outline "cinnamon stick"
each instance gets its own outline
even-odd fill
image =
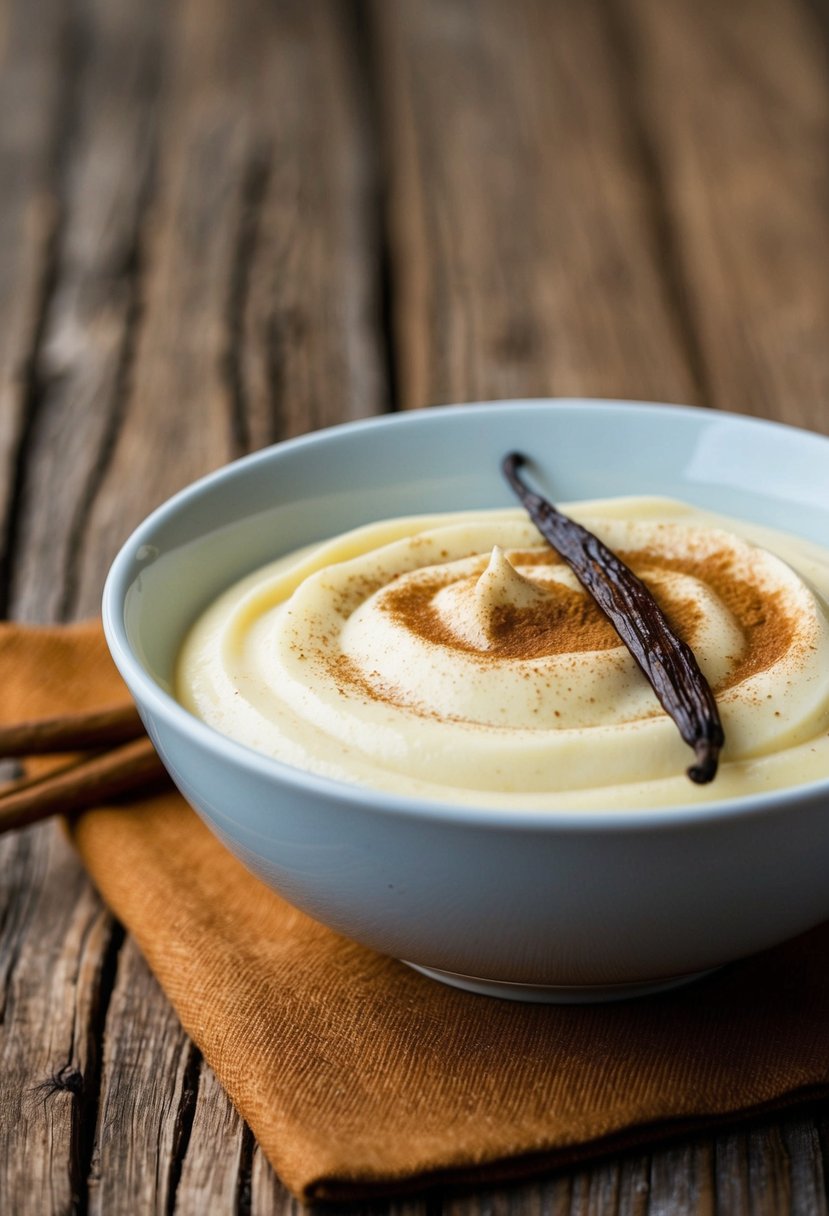
[[[149,738],[142,738],[73,763],[44,775],[11,783],[0,794],[0,833],[29,825],[58,813],[70,814],[141,789],[153,790],[169,778]]]
[[[65,715],[18,724],[0,727],[0,758],[29,756],[106,747],[138,738],[144,733],[143,723],[133,703],[97,711]]]

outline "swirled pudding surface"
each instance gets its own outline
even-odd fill
[[[301,769],[410,796],[495,807],[602,808],[677,805],[733,797],[829,777],[829,552],[789,536],[696,510],[671,500],[640,498],[569,504],[565,511],[599,536],[648,586],[676,632],[692,647],[717,699],[726,737],[720,772],[709,786],[694,786],[685,775],[690,753],[614,628],[520,509],[414,517],[372,524],[265,567],[229,589],[200,618],[185,641],[177,674],[177,693],[184,706],[225,734]]]

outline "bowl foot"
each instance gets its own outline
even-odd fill
[[[579,985],[539,985],[491,980],[473,977],[407,962],[406,965],[428,977],[457,988],[484,995],[525,1002],[571,1004],[616,1001],[659,993],[688,984],[709,974],[717,968],[675,976],[615,984]]]

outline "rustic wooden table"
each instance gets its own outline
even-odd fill
[[[46,621],[97,614],[103,576],[118,545],[148,509],[191,480],[243,452],[329,423],[422,405],[518,395],[590,395],[675,401],[727,408],[829,432],[829,11],[810,0],[376,0],[1,0],[0,14],[0,605],[7,616]],[[46,825],[0,841],[0,1209],[5,1213],[270,1213],[296,1208],[183,1031],[131,940],[105,910],[59,831]],[[829,1110],[824,1105],[558,1173],[535,1184],[374,1206],[386,1213],[826,1213]]]

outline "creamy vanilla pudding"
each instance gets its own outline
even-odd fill
[[[505,808],[641,808],[706,802],[792,786],[829,776],[829,551],[803,540],[660,498],[625,498],[567,504],[561,508],[601,538],[645,582],[680,637],[691,646],[716,696],[726,738],[719,773],[710,785],[693,785],[686,776],[690,752],[612,626],[520,508],[400,518],[367,525],[269,564],[229,588],[196,622],[186,639],[177,669],[177,697],[191,712],[230,737],[306,771],[395,793],[446,802]]]

